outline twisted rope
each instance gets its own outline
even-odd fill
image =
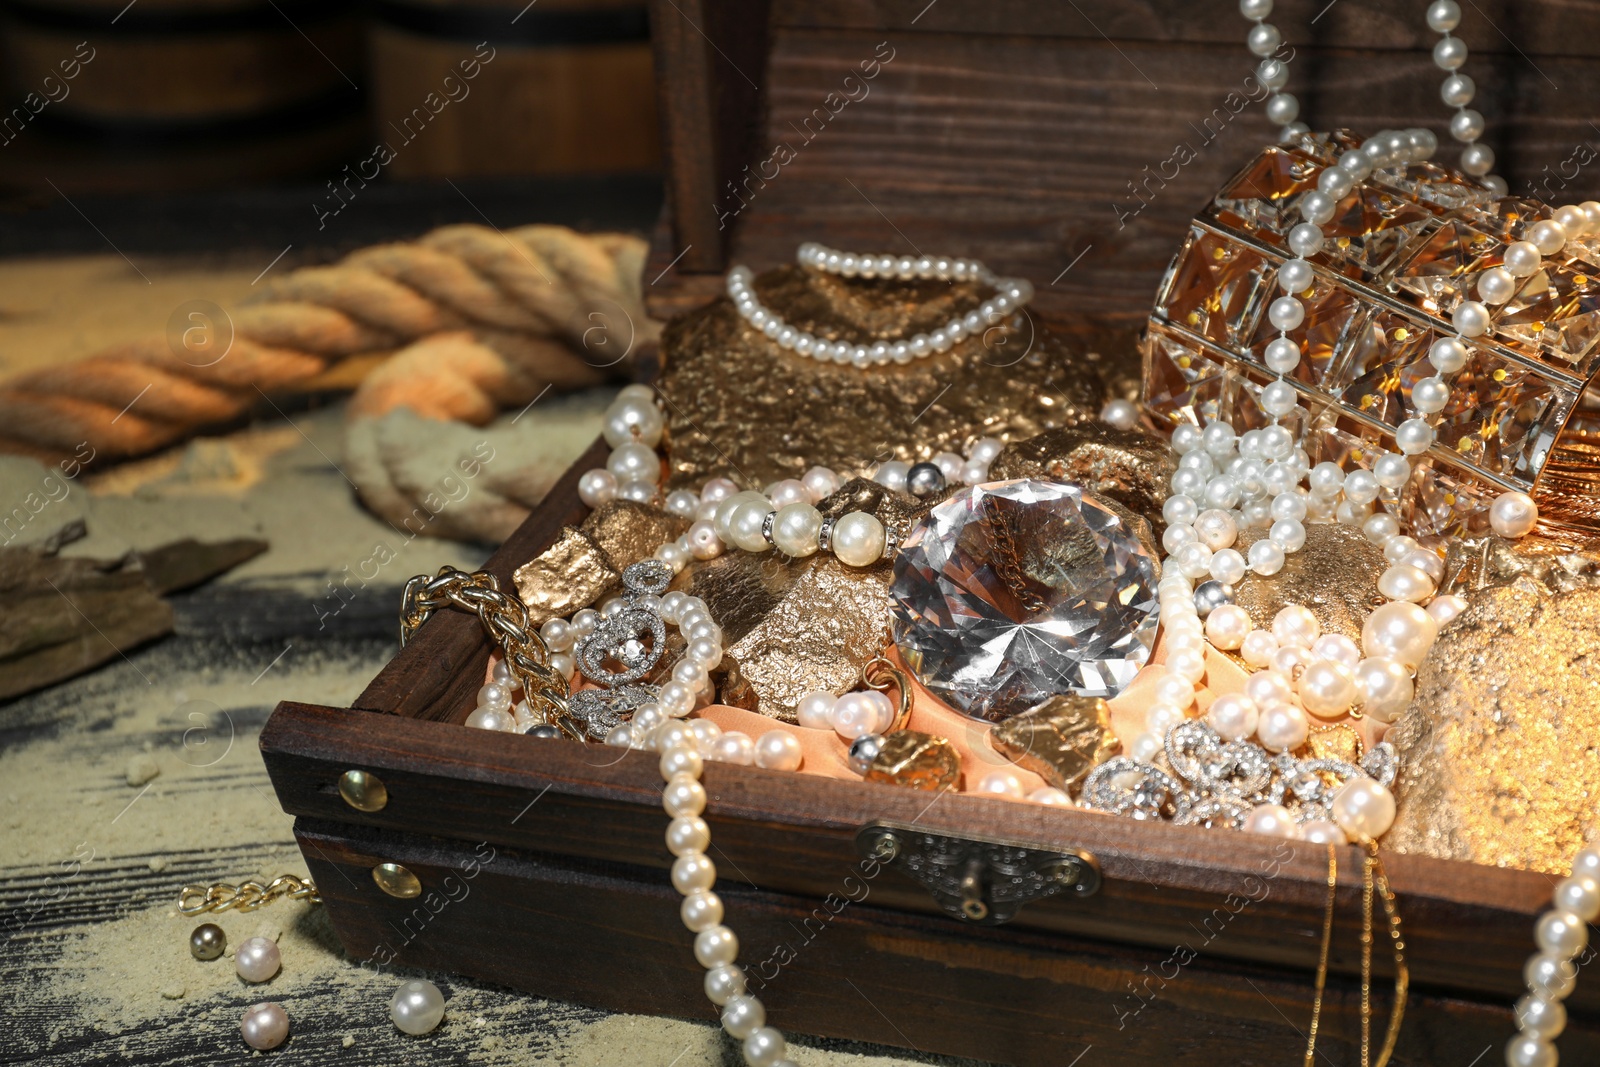
[[[642,310],[641,279],[646,243],[623,234],[582,235],[558,226],[530,226],[503,233],[479,226],[444,226],[413,242],[378,246],[356,252],[334,266],[303,268],[271,282],[232,313],[233,343],[221,359],[201,361],[163,337],[113,347],[85,359],[0,381],[0,450],[56,459],[88,441],[99,455],[114,460],[143,455],[244,416],[268,397],[304,388],[343,360],[360,355],[390,356],[362,383],[350,405],[351,416],[364,419],[406,406],[429,418],[485,423],[502,407],[529,403],[547,387],[568,388],[597,383],[625,369],[623,353],[655,339],[660,328]]]

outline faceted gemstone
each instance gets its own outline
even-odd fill
[[[1216,220],[1251,233],[1269,243],[1281,247],[1288,231],[1298,220],[1290,210],[1290,205],[1299,194],[1315,187],[1317,177],[1324,168],[1305,156],[1277,147],[1269,147],[1223,187],[1214,200],[1212,208]]]
[[[1487,533],[1489,508],[1502,490],[1486,483],[1467,479],[1454,472],[1444,470],[1429,462],[1413,478],[1408,510],[1400,514],[1413,527],[1415,536],[1454,536]]]
[[[1304,154],[1325,165],[1332,165],[1346,152],[1361,148],[1362,142],[1347,130],[1340,129],[1329,132],[1308,132],[1303,134],[1290,145],[1293,150]]]
[[[894,561],[890,591],[893,634],[901,656],[924,686],[951,706],[975,718],[997,722],[1063,693],[1111,697],[1122,691],[1148,659],[1157,629],[1157,564],[1131,530],[1103,503],[1072,485],[1021,479],[968,487],[936,507],[912,530]]]
[[[1540,201],[1508,196],[1483,203],[1468,205],[1460,214],[1486,233],[1509,243],[1523,238],[1525,229],[1534,222],[1552,217],[1553,209]]]
[[[1207,229],[1194,228],[1165,285],[1161,309],[1170,321],[1180,324],[1196,334],[1223,345],[1235,345],[1248,336],[1259,313],[1259,293],[1263,288],[1263,257],[1241,243]]]
[[[1151,323],[1144,341],[1144,398],[1153,412],[1173,424],[1184,421],[1202,425],[1221,417],[1225,374],[1223,366],[1210,354],[1175,331],[1157,323]]]
[[[1561,368],[1587,377],[1600,359],[1600,282],[1585,269],[1562,266],[1538,271],[1529,277],[1513,298],[1495,316],[1495,332],[1513,349],[1546,360]]]
[[[1481,273],[1502,263],[1505,243],[1474,229],[1464,221],[1447,219],[1416,243],[1415,250],[1394,273],[1393,282],[1403,292],[1415,298],[1414,303],[1422,310],[1433,315],[1447,315],[1464,299],[1477,299],[1476,284]]]

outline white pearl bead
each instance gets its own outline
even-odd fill
[[[1337,202],[1335,198],[1321,191],[1311,191],[1302,195],[1298,207],[1301,215],[1306,222],[1320,227],[1331,220],[1337,208]]]
[[[1558,1055],[1554,1045],[1535,1034],[1519,1033],[1507,1043],[1505,1051],[1505,1060],[1508,1067],[1557,1067]]]
[[[1163,749],[1163,739],[1147,731],[1136,736],[1130,748],[1130,753],[1135,760],[1142,762],[1151,762]]]
[[[1240,828],[1245,832],[1294,839],[1300,836],[1298,827],[1295,823],[1292,815],[1284,806],[1272,804],[1263,804],[1255,807],[1245,817]]]
[[[1139,412],[1137,406],[1125,399],[1118,398],[1107,402],[1100,412],[1100,419],[1111,427],[1122,430],[1131,430],[1138,424]]]
[[[1425,609],[1430,616],[1441,627],[1466,610],[1468,603],[1462,596],[1451,594],[1441,594],[1434,597],[1428,604]]]
[[[1587,925],[1581,917],[1569,911],[1552,910],[1541,916],[1535,927],[1535,940],[1543,952],[1570,959],[1583,950],[1587,943]]]
[[[1580,874],[1565,879],[1556,886],[1552,898],[1552,906],[1576,914],[1586,922],[1593,922],[1600,914],[1600,880],[1585,874]]]
[[[1396,445],[1401,452],[1408,456],[1420,454],[1427,451],[1433,444],[1435,433],[1432,427],[1423,420],[1414,418],[1403,421],[1395,430]]]
[[[1257,728],[1257,739],[1263,747],[1275,753],[1293,750],[1304,744],[1309,734],[1309,722],[1304,711],[1296,705],[1285,703],[1278,703],[1265,708],[1259,712]]]
[[[1251,571],[1262,576],[1270,576],[1279,572],[1285,564],[1285,553],[1282,547],[1269,538],[1255,542],[1250,546],[1247,556],[1248,565]]]
[[[1289,70],[1287,64],[1279,60],[1271,58],[1265,58],[1256,68],[1256,79],[1269,89],[1276,90],[1283,88],[1289,77]]]
[[[608,470],[596,469],[585,472],[579,479],[578,492],[583,503],[590,508],[596,508],[615,499],[618,486],[618,478]]]
[[[1430,576],[1415,567],[1404,564],[1397,564],[1384,571],[1378,581],[1378,591],[1392,601],[1405,601],[1420,603],[1430,598],[1434,594],[1435,585]]]
[[[1018,775],[1008,770],[995,770],[980,778],[976,787],[977,793],[1005,797],[1011,799],[1023,799],[1025,794],[1022,782]]]
[[[1280,646],[1296,646],[1309,647],[1320,635],[1320,625],[1312,612],[1303,606],[1291,604],[1280,609],[1274,617],[1271,629],[1274,637]]]
[[[1240,654],[1248,665],[1258,668],[1266,667],[1270,662],[1272,656],[1278,649],[1278,643],[1269,630],[1253,629],[1244,639],[1240,647]]]
[[[1461,153],[1460,166],[1462,171],[1475,177],[1483,177],[1493,168],[1496,156],[1492,149],[1480,142],[1471,144]]]
[[[1239,5],[1240,12],[1245,18],[1259,21],[1269,16],[1273,8],[1273,0],[1240,0]]]
[[[768,769],[783,771],[794,771],[800,768],[803,757],[803,750],[799,739],[789,731],[780,729],[765,732],[755,742],[755,765]]]
[[[837,698],[833,694],[822,691],[811,691],[802,695],[796,706],[797,719],[800,726],[810,729],[832,729],[831,714]]]
[[[1362,645],[1366,656],[1394,658],[1413,671],[1422,662],[1437,635],[1438,625],[1420,606],[1406,602],[1394,602],[1381,606],[1373,611],[1363,626]]]
[[[753,765],[755,756],[753,740],[741,731],[730,730],[725,732],[713,742],[711,758],[716,761],[741,766]]]
[[[1370,503],[1377,498],[1380,488],[1375,476],[1369,471],[1357,469],[1348,473],[1344,485],[1344,492],[1347,500],[1359,504]]]
[[[1170,673],[1184,679],[1191,687],[1199,683],[1206,673],[1206,658],[1204,653],[1194,649],[1184,648],[1174,650],[1168,655],[1165,666]]]
[[[1331,805],[1331,813],[1334,820],[1348,836],[1357,841],[1368,839],[1376,840],[1392,826],[1395,814],[1395,800],[1389,790],[1380,783],[1370,778],[1359,778],[1348,782],[1336,793]]]
[[[1295,410],[1298,402],[1298,394],[1294,388],[1285,381],[1280,380],[1267,384],[1260,392],[1259,403],[1262,410],[1275,417],[1281,417]]]
[[[1530,957],[1525,965],[1523,973],[1527,985],[1532,992],[1550,999],[1564,999],[1575,986],[1576,969],[1572,963],[1556,955],[1537,953]]]
[[[874,516],[865,512],[851,512],[838,519],[834,525],[831,538],[831,551],[842,562],[853,567],[864,567],[878,561],[883,552],[886,534],[882,523]]]
[[[1429,6],[1426,17],[1428,26],[1437,33],[1447,33],[1457,28],[1461,18],[1461,10],[1456,0],[1435,0]]]
[[[235,952],[235,968],[238,975],[247,982],[260,983],[271,979],[281,967],[280,951],[275,941],[268,937],[255,936],[247,939],[239,944]]]
[[[706,790],[695,775],[686,772],[674,775],[667,783],[663,791],[663,808],[670,817],[691,817],[700,815],[706,804]],[[682,723],[672,722],[667,728],[677,729],[682,727]]]
[[[1543,256],[1553,256],[1566,245],[1567,235],[1563,227],[1553,220],[1541,220],[1530,226],[1526,232],[1526,239],[1532,242]]]
[[[1306,536],[1303,524],[1297,520],[1280,520],[1273,523],[1268,532],[1269,538],[1287,553],[1293,553],[1303,547]]]
[[[671,871],[671,880],[674,887],[680,894],[687,895],[693,892],[710,889],[716,880],[716,871],[714,863],[702,851],[691,851],[682,854],[674,861]]]
[[[653,485],[659,481],[661,470],[661,460],[652,447],[638,443],[624,443],[613,450],[607,461],[607,470],[620,482],[645,482]]]
[[[1277,374],[1289,374],[1300,364],[1301,353],[1298,345],[1291,338],[1280,336],[1267,344],[1263,352],[1263,361],[1268,368]]]
[[[1302,705],[1307,712],[1322,718],[1336,718],[1346,713],[1357,698],[1358,690],[1354,674],[1348,665],[1335,660],[1321,659],[1311,661],[1298,680],[1297,689]]]
[[[723,965],[707,970],[704,982],[704,989],[708,998],[713,1004],[726,1005],[732,998],[745,994],[746,982],[743,971],[735,965]]]
[[[764,552],[771,547],[762,533],[767,516],[773,513],[772,505],[764,497],[759,500],[745,500],[734,505],[728,519],[726,540],[742,550],[754,553]]]
[[[423,980],[411,980],[401,985],[392,998],[390,1006],[390,1017],[396,1027],[403,1032],[412,1035],[426,1034],[437,1028],[443,1019],[445,1008],[445,999],[439,989],[431,982]]]
[[[1173,449],[1178,455],[1183,456],[1202,448],[1203,434],[1199,427],[1191,423],[1183,422],[1174,428],[1172,432],[1170,442]]]
[[[1029,793],[1025,799],[1031,802],[1047,806],[1064,807],[1074,807],[1074,802],[1068,793],[1053,787],[1042,787]]]
[[[286,1012],[281,1005],[275,1002],[260,1002],[248,1008],[241,1019],[240,1032],[245,1043],[254,1049],[265,1051],[278,1047],[286,1040],[289,1032],[289,1020]]]
[[[755,997],[744,995],[729,999],[721,1014],[721,1023],[725,1031],[734,1037],[742,1040],[765,1024],[765,1013],[763,1004]]]
[[[1300,827],[1302,839],[1311,844],[1322,845],[1330,844],[1341,845],[1346,844],[1348,840],[1343,830],[1335,823],[1330,820],[1315,819],[1302,823]]]
[[[1348,172],[1336,167],[1331,167],[1323,170],[1317,180],[1317,189],[1321,192],[1336,199],[1346,196],[1354,187],[1355,179]],[[1310,278],[1309,273],[1307,277],[1308,284]]]
[[[1247,678],[1244,689],[1245,694],[1257,704],[1258,708],[1265,708],[1272,705],[1289,701],[1293,695],[1293,688],[1287,677],[1274,670],[1258,670]]]
[[[1181,676],[1165,671],[1158,679],[1153,695],[1155,701],[1172,704],[1187,710],[1194,702],[1194,690],[1192,682]]]
[[[710,842],[709,828],[703,819],[696,817],[679,817],[671,820],[666,833],[666,842],[670,851],[677,857],[693,852],[703,852]]]
[[[1342,634],[1331,633],[1321,635],[1309,646],[1314,658],[1342,663],[1347,667],[1354,668],[1361,658],[1360,648],[1353,640]]]
[[[1206,714],[1206,721],[1220,736],[1229,741],[1245,739],[1255,734],[1259,719],[1259,710],[1254,701],[1244,694],[1231,693],[1216,697]]]
[[[1169,730],[1180,723],[1186,721],[1187,717],[1183,711],[1172,705],[1156,703],[1150,706],[1146,711],[1144,717],[1144,724],[1147,732],[1158,737],[1164,737]]]
[[[1446,37],[1437,42],[1433,50],[1433,60],[1436,66],[1443,70],[1454,71],[1460,68],[1466,60],[1468,53],[1467,45],[1458,38]]]
[[[1237,551],[1231,548],[1226,548],[1214,553],[1210,562],[1209,572],[1213,578],[1227,585],[1232,585],[1243,579],[1247,571],[1244,557]]]
[[[1536,527],[1538,519],[1538,509],[1531,497],[1525,493],[1508,491],[1496,498],[1490,509],[1490,524],[1493,531],[1499,536],[1512,539],[1524,537]]]
[[[1452,322],[1459,333],[1466,337],[1476,337],[1487,333],[1492,322],[1487,308],[1483,303],[1476,301],[1462,301],[1451,313]]]
[[[709,929],[721,923],[724,911],[722,903],[716,894],[708,890],[697,890],[684,896],[680,906],[680,918],[687,929],[697,932]]]
[[[1365,714],[1380,722],[1391,723],[1408,708],[1414,695],[1414,682],[1405,665],[1394,659],[1380,656],[1363,659],[1355,667],[1356,682],[1363,695]]]
[[[1223,605],[1214,609],[1205,621],[1206,636],[1218,649],[1235,650],[1241,648],[1246,638],[1252,632],[1253,626],[1248,611],[1236,605]]]
[[[857,691],[844,694],[835,701],[829,715],[829,723],[835,731],[848,740],[853,740],[877,731],[879,713],[876,705],[866,693]]]
[[[1182,494],[1172,494],[1163,505],[1163,520],[1170,525],[1179,524],[1193,524],[1198,518],[1200,510],[1193,498]]]
[[[1269,307],[1269,320],[1274,327],[1286,332],[1294,330],[1302,324],[1304,317],[1304,308],[1299,300],[1291,296],[1284,296],[1275,299]],[[1308,197],[1321,195],[1312,192]]]
[[[830,469],[819,466],[814,466],[806,471],[801,480],[806,487],[813,503],[819,502],[836,491],[842,483],[838,475]]]
[[[660,440],[664,425],[662,413],[653,402],[634,399],[625,400],[619,399],[606,413],[602,434],[610,447],[615,448],[625,443],[635,442],[654,448]]]
[[[763,1027],[746,1036],[742,1048],[746,1062],[751,1067],[779,1067],[787,1052],[786,1043],[782,1033],[771,1027]]]
[[[724,925],[717,925],[698,932],[694,941],[694,953],[697,960],[704,967],[709,968],[733,963],[737,956],[739,944],[737,937],[731,929]]]
[[[703,771],[703,759],[693,747],[680,745],[661,753],[658,763],[658,768],[664,779],[669,781],[680,774],[697,778]]]
[[[797,502],[785,505],[777,511],[773,522],[772,535],[775,547],[789,557],[807,557],[818,551],[818,540],[822,523],[822,513],[809,503]]]
[[[1367,540],[1381,546],[1390,538],[1398,534],[1399,530],[1398,520],[1393,516],[1387,513],[1378,513],[1370,516],[1362,522],[1362,531]]]

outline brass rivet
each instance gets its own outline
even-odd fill
[[[376,812],[384,808],[388,799],[386,786],[376,775],[360,770],[353,769],[345,772],[339,779],[338,790],[341,796],[350,807],[363,812]]]
[[[419,896],[422,890],[421,882],[409,869],[397,863],[382,863],[372,869],[373,879],[382,890],[389,895],[397,898],[408,899]]]

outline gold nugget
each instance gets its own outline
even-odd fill
[[[864,777],[867,781],[883,782],[929,791],[943,791],[958,787],[961,775],[959,754],[948,739],[913,730],[901,730],[884,737],[882,745]]]
[[[1051,785],[1064,791],[1079,784],[1094,767],[1116,753],[1120,743],[1112,731],[1108,705],[1104,698],[1064,694],[1052,697],[1040,704],[995,725],[991,732],[991,744],[999,752],[1024,769],[1037,773]]]

